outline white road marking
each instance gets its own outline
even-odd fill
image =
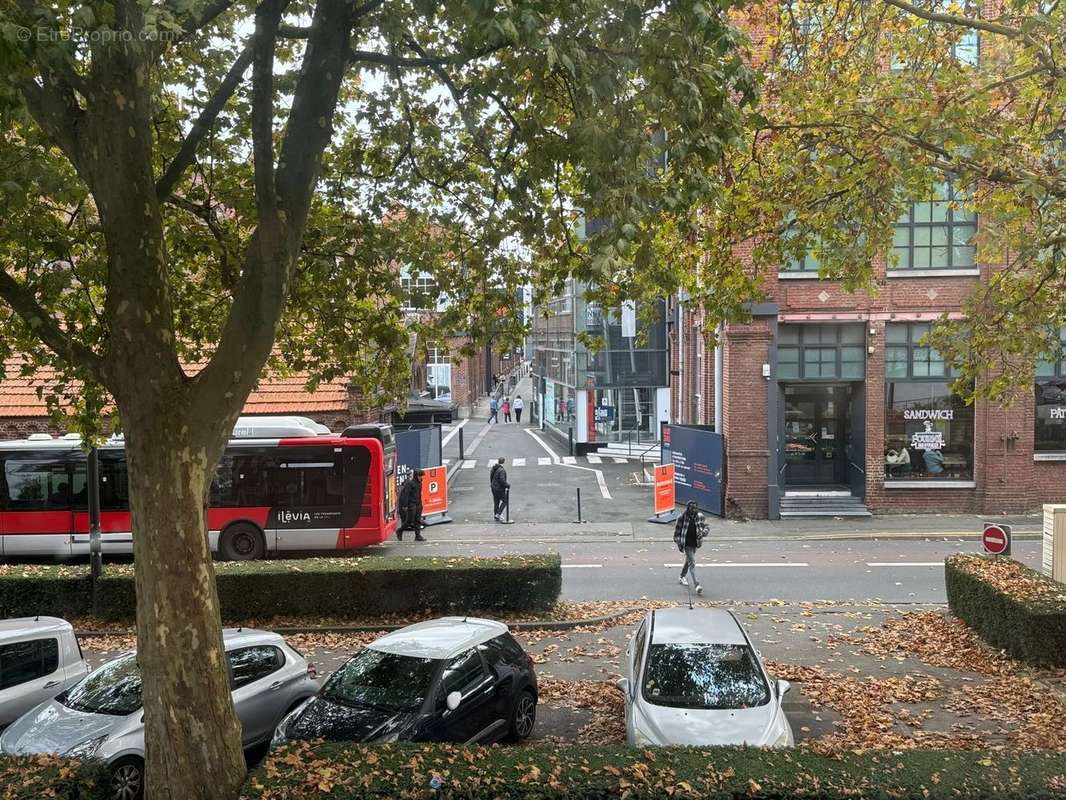
[[[603,564],[564,564],[560,566],[564,569],[581,569],[602,568]]]
[[[613,499],[609,491],[605,480],[602,471],[590,467],[580,466],[573,463],[560,462],[560,458],[544,440],[530,429],[526,428],[526,433],[533,437],[536,442],[549,454],[555,463],[560,463],[567,468],[594,472],[601,494],[604,499]]]
[[[727,563],[713,562],[696,564],[697,568],[757,568],[780,567],[807,567],[810,565],[806,562],[761,562],[739,563],[725,562]],[[681,563],[668,563],[663,566],[677,568],[683,566]]]
[[[461,465],[461,469],[472,469],[476,467],[477,461],[475,460],[464,460]]]
[[[492,426],[487,423],[482,430],[474,439],[470,446],[466,450],[466,454],[472,455],[475,451],[481,442],[488,433]]]
[[[447,445],[453,437],[457,435],[458,431],[469,422],[469,418],[464,419],[449,432],[447,436],[442,439],[441,446],[443,447]]]
[[[945,565],[942,560],[937,562],[866,562],[866,566],[871,567],[941,567]]]
[[[538,457],[537,462],[539,466],[551,465],[552,459],[548,457]]]
[[[589,455],[587,458],[588,463],[594,464],[598,464],[602,463],[601,457],[593,455]]]
[[[615,463],[628,463],[628,459],[623,457],[612,457],[612,461]]]
[[[526,465],[526,458],[512,458],[512,466],[518,467]]]
[[[562,456],[562,463],[566,465],[572,465],[576,464],[576,457],[570,456]]]
[[[443,459],[443,466],[447,466],[451,464],[451,459]]]

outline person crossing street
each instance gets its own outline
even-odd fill
[[[505,508],[508,504],[508,494],[510,486],[504,465],[505,459],[500,457],[490,470],[490,484],[493,500],[494,519],[498,522],[504,522],[503,514]]]
[[[687,504],[685,513],[677,520],[674,533],[674,540],[679,550],[685,557],[679,580],[680,585],[688,585],[688,578],[691,577],[691,583],[697,594],[702,595],[703,589],[696,576],[695,563],[696,550],[700,548],[706,532],[706,522],[695,501],[691,501]]]

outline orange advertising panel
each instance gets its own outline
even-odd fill
[[[424,468],[422,484],[423,515],[439,514],[446,512],[448,507],[447,486],[447,467],[440,466],[438,467]]]
[[[668,464],[654,467],[654,511],[656,515],[672,511],[675,505],[674,464]]]

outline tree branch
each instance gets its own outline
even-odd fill
[[[30,114],[41,128],[63,152],[74,166],[78,167],[80,163],[80,154],[78,145],[77,126],[83,113],[73,100],[72,94],[62,92],[56,87],[45,85],[38,85],[33,79],[25,79],[18,85]]]
[[[253,65],[251,127],[253,150],[255,191],[261,225],[277,213],[277,201],[274,180],[274,153],[273,130],[274,108],[274,66],[277,30],[284,7],[289,0],[266,0],[255,12],[255,35],[252,44]]]
[[[205,106],[182,143],[178,152],[156,184],[157,198],[162,201],[168,198],[184,171],[195,159],[196,149],[240,83],[253,58],[253,48],[249,44],[240,54],[221,83],[218,89]]]
[[[77,342],[65,332],[55,318],[40,305],[30,290],[5,271],[0,269],[0,294],[12,309],[45,345],[68,364],[86,369],[100,382],[104,384],[103,373],[103,362],[97,354]]]
[[[428,54],[417,57],[408,57],[374,51],[352,50],[349,57],[349,61],[378,64],[384,66],[400,68],[405,67],[439,67],[464,64],[491,54],[509,46],[510,42],[504,42],[481,48],[471,53],[457,53],[448,55]]]
[[[188,35],[208,25],[235,4],[236,0],[215,0],[211,2],[201,15],[187,20],[183,27],[184,34]]]
[[[1022,30],[990,21],[942,12],[930,11],[902,0],[882,0],[888,4],[894,6],[912,15],[928,21],[994,33],[1011,38],[1016,38],[1023,34]]]
[[[213,211],[208,204],[198,205],[184,197],[172,194],[165,199],[167,203],[190,213],[205,224],[215,239],[219,247],[219,271],[223,285],[228,289],[232,290],[236,283],[236,278],[231,268],[229,257],[229,248],[223,231]]]

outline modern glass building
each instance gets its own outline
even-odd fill
[[[543,410],[544,428],[567,440],[573,439],[576,453],[585,453],[610,443],[652,443],[658,440],[660,422],[670,422],[669,356],[665,304],[660,304],[657,322],[623,326],[623,310],[605,309],[584,300],[584,285],[570,279],[560,294],[534,309],[532,344],[537,419]],[[602,346],[590,349],[578,334],[595,336]]]

